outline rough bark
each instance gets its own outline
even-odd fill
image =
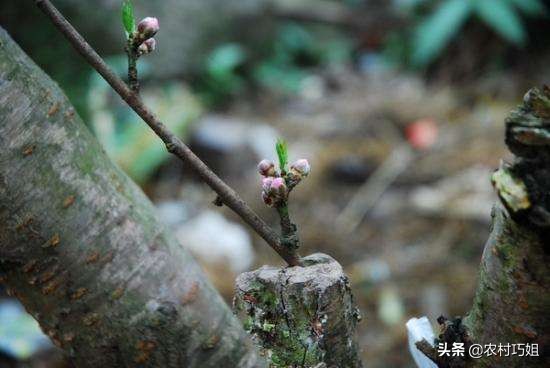
[[[152,205],[138,187],[112,163],[79,118],[62,92],[19,48],[0,28],[0,277],[12,294],[16,295],[55,343],[66,351],[78,367],[114,367],[133,366],[166,367],[259,367],[264,365],[237,319],[208,281],[189,253],[176,242],[155,219]]]
[[[533,89],[526,94],[523,105],[511,113],[506,122],[506,143],[516,157],[512,164],[502,166],[493,176],[493,183],[505,208],[495,207],[493,214],[493,228],[482,257],[478,287],[473,306],[464,322],[471,341],[478,344],[501,343],[527,343],[538,344],[541,357],[537,358],[491,356],[472,362],[474,367],[542,367],[548,362],[543,358],[550,344],[550,275],[548,271],[550,244],[550,89],[546,86],[543,90]]]
[[[262,348],[262,352],[273,367],[328,367],[351,368],[362,367],[355,338],[355,329],[360,317],[352,296],[348,280],[341,267],[333,258],[323,254],[314,254],[303,259],[303,265],[289,268],[278,268],[266,266],[254,271],[241,274],[237,279],[234,308],[248,331]]]
[[[540,357],[510,356],[498,356],[503,354],[484,354],[480,359],[462,358],[431,357],[441,367],[546,367],[550,337],[550,275],[548,271],[550,244],[550,89],[545,86],[543,90],[533,89],[526,94],[523,105],[512,112],[506,121],[506,142],[515,157],[512,163],[502,165],[494,174],[492,180],[502,203],[493,209],[493,219],[491,235],[485,246],[481,262],[478,287],[472,308],[464,319],[440,320],[442,331],[439,342],[465,342],[467,352],[471,344],[489,345],[510,344],[538,344]],[[425,351],[428,356],[433,353],[428,345],[419,344],[419,349]]]

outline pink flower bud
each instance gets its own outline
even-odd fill
[[[276,175],[275,174],[275,166],[273,162],[269,160],[265,159],[258,164],[258,170],[260,174],[267,177]]]
[[[150,38],[145,41],[144,40],[144,44],[146,44],[150,52],[154,51],[156,48],[156,40],[154,38]]]
[[[270,191],[272,183],[274,179],[271,177],[266,177],[262,179],[262,190],[267,193]]]
[[[269,193],[271,193],[280,198],[282,198],[286,197],[286,192],[287,190],[285,182],[283,178],[279,177],[276,178],[275,177],[271,183],[271,185]]]
[[[137,29],[141,39],[148,39],[154,36],[159,30],[159,23],[157,18],[153,17],[146,17],[138,23]]]
[[[146,40],[139,46],[138,51],[140,55],[147,54],[153,52],[156,48],[156,41],[154,38],[150,38]]]
[[[291,170],[295,171],[298,174],[304,177],[306,177],[310,172],[310,168],[311,170],[309,163],[307,159],[299,159],[291,165]]]
[[[282,201],[286,200],[288,193],[287,187],[284,179],[280,177],[272,178],[274,177],[265,177],[262,181],[262,199],[265,204],[271,207]]]

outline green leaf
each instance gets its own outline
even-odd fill
[[[288,162],[288,156],[287,143],[282,139],[278,139],[276,143],[276,150],[278,157],[281,171],[285,171],[286,166]]]
[[[484,0],[482,1],[473,1],[475,12],[484,22],[500,35],[508,41],[517,45],[523,45],[526,40],[526,32],[519,16],[509,2],[504,0]]]
[[[131,1],[132,0],[124,0],[122,6],[122,20],[125,31],[129,34],[133,33],[134,32],[136,28],[133,7]]]
[[[518,8],[526,14],[530,16],[543,16],[548,14],[548,10],[544,3],[540,0],[508,0],[512,3]]]
[[[467,0],[446,0],[426,19],[420,24],[416,31],[414,38],[414,50],[412,56],[412,64],[420,67],[425,66],[434,60],[457,33],[471,12],[472,6],[472,2]]]

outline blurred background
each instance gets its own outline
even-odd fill
[[[529,88],[550,81],[550,7],[544,0],[200,0],[135,0],[136,17],[157,16],[161,23],[157,51],[139,60],[143,96],[147,104],[264,218],[277,228],[276,212],[264,206],[260,198],[260,179],[255,166],[261,158],[275,159],[274,143],[279,136],[289,141],[290,161],[304,157],[312,164],[312,175],[293,192],[290,208],[304,245],[300,253],[325,252],[337,259],[347,271],[364,318],[359,327],[358,338],[367,367],[414,367],[407,349],[405,322],[413,316],[427,315],[433,323],[440,314],[452,316],[465,314],[471,305],[481,253],[489,232],[491,206],[495,200],[489,176],[507,154],[503,141],[503,119]],[[166,153],[162,144],[83,61],[29,1],[3,0],[0,4],[0,23],[35,61],[59,83],[112,158],[143,188],[157,206],[160,218],[195,255],[221,293],[230,303],[235,275],[263,264],[282,264],[275,254],[230,211],[213,207],[214,194],[187,167]],[[55,0],[56,5],[120,75],[125,76],[124,34],[120,18],[121,0]],[[45,367],[64,366],[37,327],[14,300],[0,290],[0,367]]]

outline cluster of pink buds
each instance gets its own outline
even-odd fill
[[[271,207],[283,202],[286,201],[288,194],[288,189],[285,182],[283,178],[279,177],[265,177],[262,181],[262,198],[265,204]]]
[[[275,164],[271,160],[263,159],[258,165],[258,171],[263,178],[262,181],[262,198],[265,204],[271,207],[276,206],[280,204],[284,204],[288,198],[289,191],[310,173],[310,165],[306,159],[301,159],[292,164],[289,172],[283,175],[275,168]]]
[[[153,52],[156,47],[156,40],[152,37],[160,30],[158,18],[152,17],[146,17],[138,23],[137,28],[135,35],[135,41],[138,46],[138,51],[139,55],[147,54]]]

